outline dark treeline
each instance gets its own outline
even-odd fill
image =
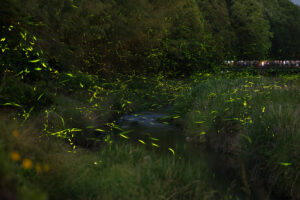
[[[37,46],[43,50],[49,63],[54,67],[63,70],[79,70],[95,74],[111,74],[115,72],[138,71],[165,71],[174,73],[191,72],[198,69],[211,69],[226,60],[253,60],[270,58],[275,59],[300,59],[300,8],[287,0],[164,0],[131,0],[127,1],[115,0],[48,0],[1,0],[0,16],[1,34],[13,40],[17,37],[2,27],[13,25],[27,34],[37,36]]]

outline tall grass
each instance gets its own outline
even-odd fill
[[[98,151],[91,151],[86,149],[78,148],[74,151],[69,145],[54,137],[49,137],[41,134],[37,128],[34,122],[29,122],[20,128],[17,123],[2,117],[0,123],[0,167],[1,186],[2,190],[13,198],[22,199],[143,199],[231,199],[230,191],[219,193],[218,186],[210,179],[214,179],[213,174],[204,162],[181,160],[171,155],[160,155],[148,150],[141,145],[135,145],[124,142],[116,142],[109,148],[104,143]],[[27,164],[24,163],[26,159]]]
[[[299,182],[300,184],[299,171],[300,164],[299,153],[300,133],[299,114],[300,90],[297,80],[288,80],[284,78],[276,77],[256,77],[234,78],[224,76],[205,80],[200,80],[194,87],[175,103],[175,109],[182,111],[184,114],[186,132],[193,141],[199,145],[205,146],[242,162],[246,167],[247,175],[246,182],[251,184],[249,190],[253,191],[257,182],[263,182],[267,187],[268,195],[274,194],[283,197],[296,198],[300,197]],[[246,176],[242,177],[242,173],[239,174],[244,180]]]

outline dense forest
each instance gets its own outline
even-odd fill
[[[37,46],[44,51],[48,61],[54,66],[59,66],[64,70],[72,70],[79,69],[90,73],[105,74],[122,71],[134,70],[139,71],[162,71],[190,72],[199,69],[211,69],[225,60],[296,59],[300,57],[300,46],[298,37],[300,33],[300,8],[287,0],[278,0],[274,1],[266,0],[261,1],[255,0],[244,1],[240,0],[184,1],[148,1],[144,0],[123,2],[119,1],[66,0],[60,1],[37,1],[33,0],[21,1],[2,1],[1,14],[1,27],[12,25],[16,28],[37,37]],[[2,30],[3,35],[8,34],[6,30]],[[12,33],[6,36],[13,38]]]
[[[248,61],[254,63],[261,61],[284,60],[300,60],[300,7],[288,0],[61,0],[0,0],[0,200],[81,199],[245,199],[300,199],[300,161],[299,157],[300,129],[300,74],[289,66],[282,72],[271,69],[244,67],[243,71],[225,65],[225,61]]]

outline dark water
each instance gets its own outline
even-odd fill
[[[218,188],[224,192],[228,191],[229,189],[240,199],[244,199],[245,195],[241,190],[241,183],[233,178],[236,173],[233,169],[228,167],[228,158],[213,152],[208,151],[204,148],[195,146],[188,141],[182,130],[170,124],[158,121],[160,119],[169,115],[171,108],[165,108],[160,110],[143,112],[126,115],[122,116],[117,122],[122,129],[126,131],[132,131],[123,135],[129,136],[129,140],[135,143],[139,143],[147,146],[147,148],[154,150],[162,154],[170,154],[170,156],[174,156],[170,148],[175,151],[175,157],[178,159],[182,159],[187,162],[194,162],[201,163],[201,168],[205,167],[209,169],[213,175],[214,179],[212,182],[217,182]]]
[[[126,130],[130,130],[134,131],[128,134],[132,140],[136,141],[140,140],[144,141],[148,145],[157,148],[162,152],[168,151],[172,153],[169,148],[173,149],[177,153],[182,153],[186,152],[188,147],[186,139],[181,130],[169,124],[160,122],[157,120],[164,117],[168,114],[161,113],[161,112],[144,112],[127,115],[123,116],[119,121],[122,129]],[[153,145],[158,145],[158,147]]]

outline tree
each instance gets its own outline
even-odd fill
[[[299,39],[300,31],[300,7],[295,5],[287,0],[278,0],[276,1],[264,0],[264,4],[266,9],[266,13],[271,25],[271,30],[274,34],[272,41],[271,56],[275,59],[300,59],[300,37]]]
[[[240,59],[258,59],[265,58],[268,54],[271,44],[272,33],[270,31],[270,26],[268,20],[264,19],[263,10],[263,5],[255,0],[233,0],[231,8],[231,15],[232,25],[236,34],[238,38],[237,54]]]
[[[229,59],[234,57],[234,49],[237,42],[237,38],[231,24],[230,15],[230,11],[227,0],[214,0],[208,1],[198,0],[197,2],[204,17],[205,21],[205,26],[213,36],[214,44],[217,50],[217,54],[224,59]]]

